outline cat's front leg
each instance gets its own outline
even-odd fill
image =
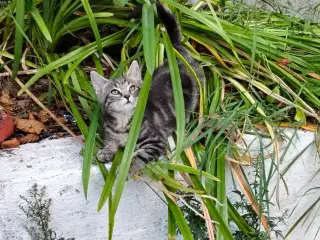
[[[119,146],[119,142],[117,141],[111,141],[106,140],[105,142],[105,146],[101,149],[99,150],[97,155],[98,159],[99,162],[106,163],[112,162],[113,159],[117,151]]]
[[[136,152],[134,153],[131,164],[128,176],[130,178],[135,174],[145,167],[146,164],[154,160],[155,160],[164,154],[165,154],[165,151],[166,145],[164,141],[158,137],[150,137],[139,143],[138,143]]]

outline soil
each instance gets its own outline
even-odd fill
[[[0,80],[0,111],[5,117],[0,118],[0,143],[4,141],[10,141],[14,139],[22,139],[22,143],[38,141],[47,138],[59,138],[70,135],[58,124],[43,110],[25,93],[20,96],[17,96],[20,87],[8,77],[2,77]],[[29,89],[50,111],[58,117],[60,121],[64,123],[76,136],[81,134],[73,117],[66,109],[61,99],[56,95],[49,101],[48,97],[49,81],[46,79],[40,79]],[[15,131],[9,131],[9,126],[11,129],[15,119],[34,119],[45,126],[44,130],[34,136],[33,136],[26,132],[15,128]],[[18,77],[22,79],[23,75]],[[3,146],[7,146],[5,142]]]

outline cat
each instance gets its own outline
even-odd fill
[[[93,71],[90,73],[93,86],[96,92],[97,98],[102,107],[102,111],[104,119],[104,147],[99,151],[97,156],[99,161],[105,163],[112,161],[116,152],[119,147],[124,147],[126,143],[132,117],[137,103],[140,90],[142,83],[142,78],[139,66],[137,61],[133,61],[124,77],[117,78],[113,80],[106,79]],[[141,127],[129,174],[131,176],[136,173],[148,163],[164,155],[165,154],[167,138],[174,133],[176,126],[176,117],[173,93],[169,68],[167,63],[165,63],[155,70],[152,77],[152,81]],[[159,18],[165,26],[173,46],[181,53],[191,66],[196,73],[200,81],[204,82],[204,73],[202,68],[196,60],[192,58],[187,49],[182,46],[181,41],[181,33],[179,25],[175,17],[168,8],[157,2],[157,12]],[[199,87],[193,76],[182,62],[178,62],[182,84],[185,106],[186,120],[188,121],[191,114],[197,110],[199,102]],[[134,18],[141,15],[141,6],[133,10],[129,18]]]

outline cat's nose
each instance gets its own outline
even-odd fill
[[[128,100],[129,100],[130,96],[129,94],[126,94],[122,96]]]

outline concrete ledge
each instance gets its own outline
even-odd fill
[[[82,146],[70,138],[55,140],[45,140],[39,143],[22,145],[20,149],[0,152],[0,240],[26,240],[30,239],[23,227],[26,218],[18,207],[22,202],[18,195],[26,195],[27,190],[36,182],[41,186],[47,186],[48,197],[52,198],[51,212],[52,216],[51,226],[57,232],[58,236],[73,237],[77,240],[106,240],[108,231],[107,205],[99,214],[96,210],[97,204],[103,185],[103,180],[97,166],[93,166],[89,188],[89,196],[87,202],[84,197],[81,179],[82,158],[79,154]],[[114,240],[135,239],[166,239],[166,221],[167,209],[164,203],[146,184],[132,181],[126,185],[116,218]]]
[[[26,195],[27,190],[36,182],[41,186],[47,186],[48,197],[52,198],[51,212],[52,216],[51,226],[57,232],[58,236],[73,237],[77,240],[98,240],[106,239],[108,230],[107,205],[99,214],[96,210],[97,204],[103,185],[103,180],[97,167],[93,165],[89,189],[89,199],[85,200],[82,188],[81,176],[82,158],[79,153],[82,146],[71,138],[53,140],[45,140],[39,143],[22,145],[20,149],[0,152],[0,240],[26,240],[30,239],[23,227],[26,218],[18,206],[23,203],[18,195]],[[167,208],[163,201],[144,183],[129,181],[126,185],[116,218],[114,240],[166,240]],[[319,171],[320,167],[320,162],[316,155],[316,147],[313,143],[296,162],[284,177],[288,186],[290,195],[287,195],[282,182],[280,188],[280,195],[281,211],[276,206],[271,209],[271,217],[280,216],[286,211],[291,211],[305,191],[313,187],[319,187],[320,177]],[[297,136],[293,139],[292,144],[281,166],[283,170],[295,156],[310,143],[314,140],[314,134],[310,132],[298,131]],[[314,239],[320,225],[320,216],[314,210],[305,225],[296,229],[289,239]],[[320,190],[302,199],[293,215],[284,219],[287,225],[279,224],[278,228],[285,234],[288,228],[292,225],[320,194]],[[252,140],[251,152],[256,152],[259,147],[258,141],[251,136],[245,136],[249,144]],[[235,202],[238,197],[232,195],[232,183],[229,168],[227,174],[229,183],[228,194]],[[287,129],[285,133],[290,137],[295,132]],[[272,192],[275,182],[275,177],[268,190]],[[265,160],[267,166],[271,164],[271,160]],[[252,171],[251,167],[246,167],[245,171]],[[268,145],[268,139],[263,142]],[[285,148],[285,141],[281,147]],[[304,233],[308,227],[309,231]]]

